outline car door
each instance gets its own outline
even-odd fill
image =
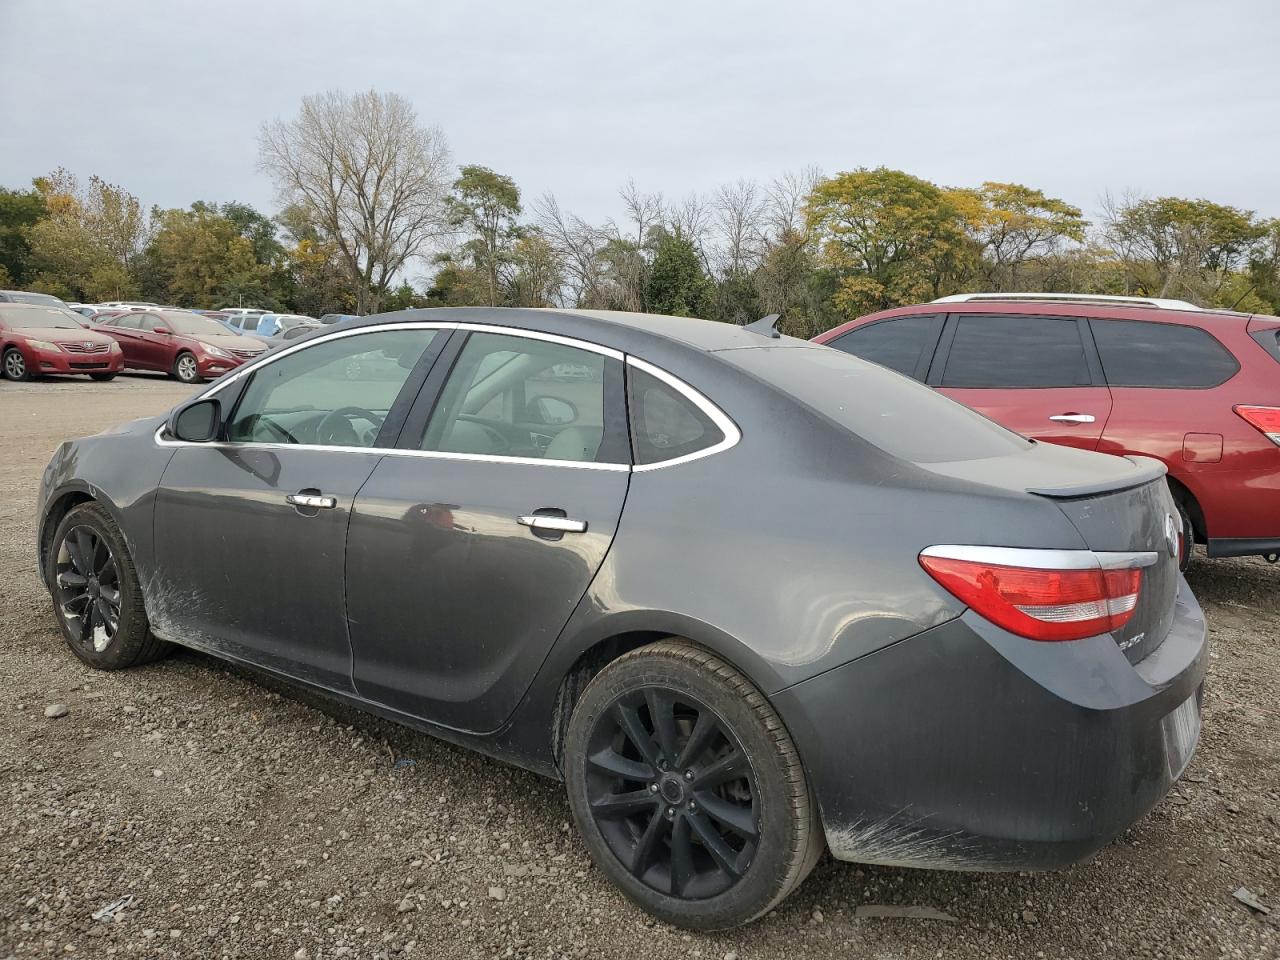
[[[351,657],[344,599],[344,547],[353,501],[400,427],[407,405],[396,398],[416,394],[445,334],[434,326],[400,324],[371,330],[359,330],[299,346],[210,392],[224,400],[225,427],[220,442],[180,444],[160,481],[155,510],[157,582],[145,585],[149,614],[167,635],[340,691],[351,691]]]
[[[487,731],[497,728],[512,712],[594,576],[613,540],[628,488],[630,469],[621,354],[594,345],[526,332],[501,333],[459,330],[409,418],[399,442],[403,453],[382,459],[354,502],[347,544],[347,592],[356,689],[364,698],[458,730]],[[573,387],[556,378],[572,369]]]
[[[960,313],[949,316],[928,380],[939,391],[1023,435],[1040,440],[1087,449],[1096,449],[1112,408],[1111,395],[1103,381],[1085,322],[1074,318],[1006,313]]]
[[[150,369],[147,359],[148,345],[143,338],[143,331],[139,328],[143,321],[150,319],[143,313],[132,313],[113,318],[101,328],[119,342],[126,367],[137,369]]]

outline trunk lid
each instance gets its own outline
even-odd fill
[[[1116,457],[1039,442],[1031,449],[1008,456],[918,465],[930,471],[958,479],[1040,497],[1054,504],[1074,527],[1090,550],[1101,553],[1155,553],[1155,562],[1143,568],[1142,585],[1132,618],[1113,636],[1131,663],[1140,661],[1162,644],[1173,622],[1179,578],[1177,555],[1178,514],[1164,478],[1167,469],[1161,462],[1145,457]]]

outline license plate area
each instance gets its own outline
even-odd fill
[[[1166,749],[1166,756],[1171,779],[1175,780],[1181,776],[1194,754],[1201,730],[1201,715],[1198,691],[1164,717],[1161,723]]]

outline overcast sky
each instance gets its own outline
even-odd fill
[[[528,200],[552,190],[566,208],[598,220],[620,212],[615,193],[630,176],[641,189],[677,197],[742,177],[763,179],[814,163],[829,173],[882,163],[951,186],[994,180],[1024,182],[1094,211],[1104,190],[1199,196],[1280,216],[1280,2],[1248,2],[799,3],[795,2],[573,2],[451,3],[333,0],[0,0],[0,186],[19,187],[59,165],[121,184],[149,205],[184,206],[195,200],[243,200],[274,214],[274,190],[256,167],[256,137],[263,120],[294,114],[303,95],[332,88],[393,90],[410,98],[422,120],[444,129],[457,163],[481,163],[514,177]]]

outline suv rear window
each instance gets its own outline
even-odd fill
[[[955,317],[957,325],[940,384],[944,387],[969,388],[1045,388],[1090,385],[1091,377],[1077,320],[1016,314],[960,314]]]
[[[1092,319],[1090,323],[1108,384],[1112,386],[1180,388],[1205,388],[1219,385],[1234,376],[1240,367],[1232,354],[1207,332],[1198,328],[1183,325],[1135,320]]]
[[[909,376],[915,376],[923,352],[927,349],[931,352],[937,340],[937,330],[942,318],[937,315],[913,315],[875,322],[855,329],[828,343],[828,345]]]
[[[919,463],[975,460],[1007,455],[1029,449],[1031,442],[927,387],[851,355],[815,345],[808,347],[760,347],[719,352],[719,356],[734,363],[758,378],[774,384],[793,397],[892,456]]]

